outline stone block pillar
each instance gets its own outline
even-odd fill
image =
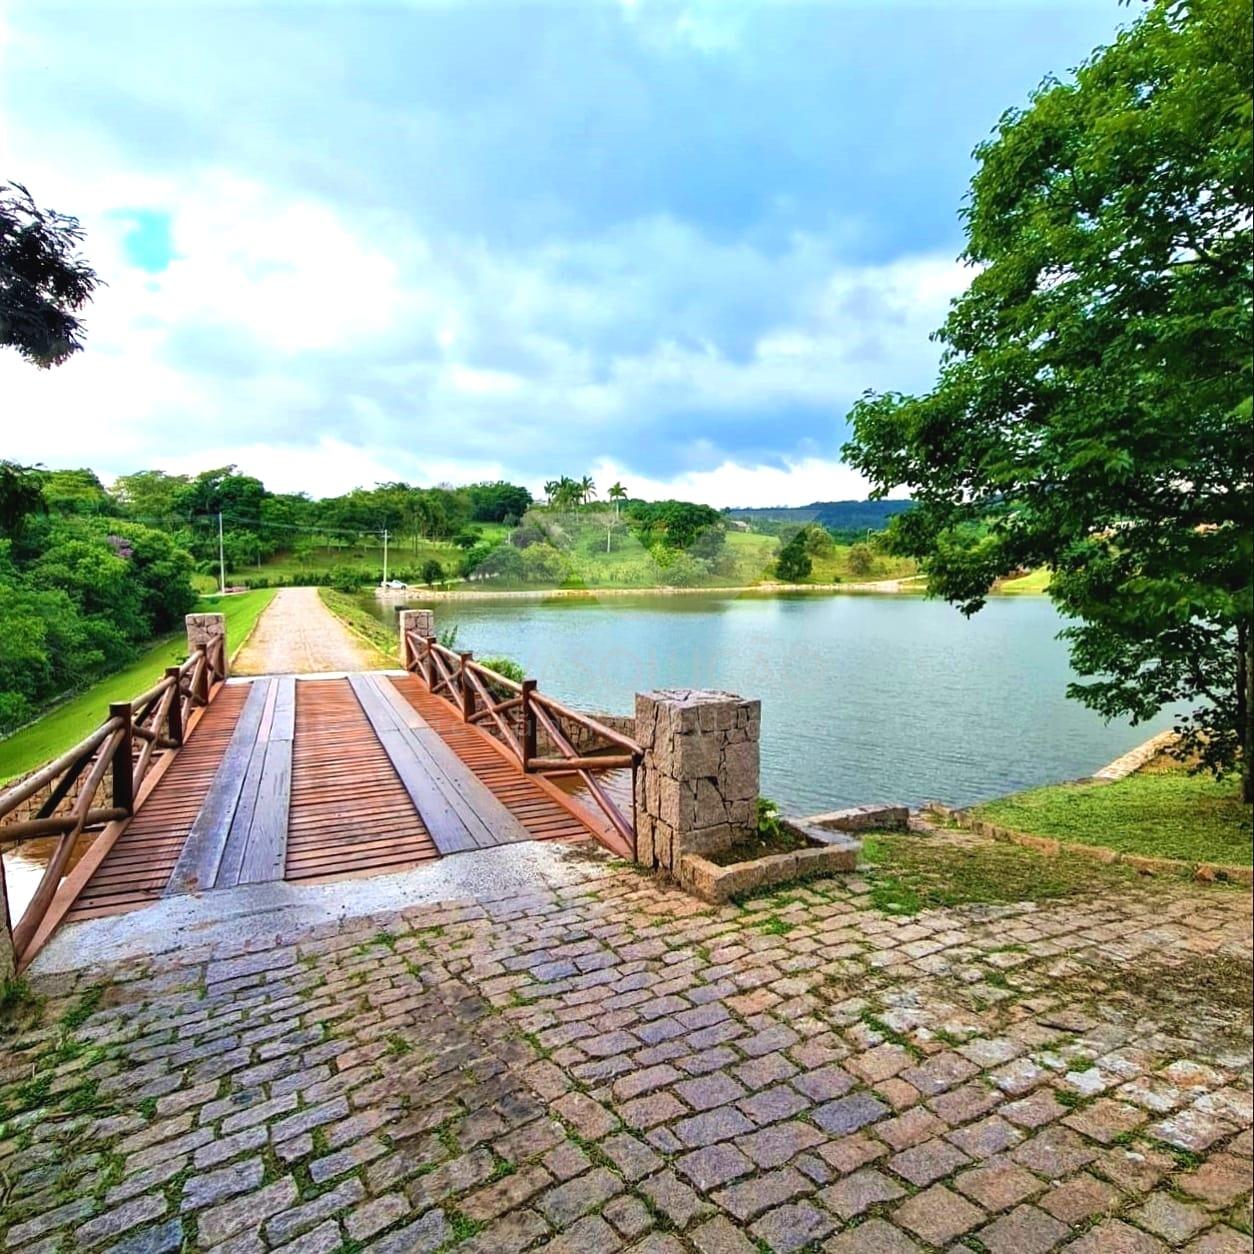
[[[428,609],[401,609],[398,613],[399,652],[402,668],[409,669],[412,657],[407,640],[407,633],[416,632],[421,638],[435,635],[434,612]]]
[[[711,854],[747,839],[756,829],[756,804],[759,793],[760,702],[718,690],[667,689],[635,694],[635,738],[646,751],[637,779],[637,861],[675,873],[684,853]]]
[[[225,615],[221,613],[188,614],[185,619],[188,652],[190,654],[219,638],[223,641],[222,657],[224,671],[229,672],[229,655],[226,645]]]

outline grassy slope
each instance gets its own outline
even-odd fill
[[[382,544],[366,544],[342,549],[320,549],[302,559],[286,552],[264,562],[260,567],[248,566],[228,571],[228,583],[240,583],[260,576],[277,583],[306,573],[323,572],[336,568],[348,567],[362,572],[363,583],[375,583],[382,577]],[[416,551],[411,541],[405,537],[389,545],[389,578],[399,571],[410,572],[415,579],[420,568],[427,560],[434,558],[452,575],[463,552],[451,543],[420,541]],[[483,541],[493,543],[503,538],[507,529],[499,523],[475,523],[473,528],[481,533]]]
[[[0,741],[0,781],[24,774],[59,754],[84,737],[106,718],[108,703],[132,699],[159,679],[165,667],[181,662],[186,656],[185,637],[180,633],[167,638],[149,648],[127,667],[110,675],[61,704],[33,724]],[[274,594],[268,589],[231,597],[202,599],[194,608],[196,612],[221,612],[225,614],[228,645],[232,650],[238,647]]]
[[[1047,591],[1051,576],[1050,570],[1046,568],[1041,568],[1019,578],[1003,581],[996,586],[995,593],[1002,595],[1043,595]]]
[[[1174,769],[1139,773],[1113,783],[1062,784],[1035,789],[974,807],[973,814],[1019,832],[1150,856],[1247,865],[1251,863],[1251,808],[1239,800],[1239,785],[1232,779],[1217,781],[1207,775],[1190,776],[1182,765]]]
[[[397,636],[372,615],[355,602],[352,597],[330,588],[320,587],[317,594],[329,610],[351,630],[368,641],[380,654],[388,666],[399,666],[398,650],[399,646]]]

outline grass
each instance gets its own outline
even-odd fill
[[[1052,572],[1046,568],[1040,568],[1020,577],[1003,581],[996,586],[995,593],[999,595],[1044,595],[1047,591]]]
[[[341,547],[320,548],[301,557],[291,552],[279,553],[257,565],[239,567],[228,571],[228,583],[243,583],[260,578],[268,579],[275,586],[303,575],[328,572],[333,569],[350,568],[360,572],[363,584],[375,584],[381,579],[383,567],[383,551],[381,542]],[[434,557],[450,575],[454,575],[463,551],[450,542],[420,540],[416,546],[409,538],[397,538],[388,546],[388,578],[408,576],[411,583],[417,583],[419,571],[424,563]],[[504,538],[508,530],[500,523],[473,523],[470,528],[479,533],[482,542],[495,543]]]
[[[894,915],[914,915],[923,910],[971,904],[1000,904],[1061,899],[1113,886],[1126,886],[1138,878],[1128,869],[1100,864],[1090,860],[1049,857],[1014,845],[985,842],[962,843],[912,834],[876,833],[865,836],[862,851],[863,872],[871,887],[871,902],[876,908]]]
[[[1039,788],[975,806],[972,813],[977,817],[1023,833],[1154,857],[1245,865],[1251,865],[1251,806],[1241,802],[1235,777],[1217,781],[1208,774],[1190,775],[1183,764],[1171,763],[1164,769],[1139,772],[1115,783],[1070,783]]]
[[[19,776],[64,752],[104,721],[109,703],[128,700],[142,692],[159,679],[165,667],[179,663],[186,657],[186,639],[180,632],[155,643],[131,663],[49,710],[41,719],[0,741],[0,782]],[[270,589],[222,598],[202,598],[194,608],[195,612],[221,612],[225,614],[228,646],[233,650],[240,644],[274,594]]]
[[[381,655],[384,663],[390,666],[399,665],[397,636],[377,618],[357,603],[353,596],[325,587],[319,587],[318,594],[325,606],[350,629],[366,639]]]

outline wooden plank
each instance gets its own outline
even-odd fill
[[[295,713],[295,679],[290,675],[273,681],[278,693],[258,793],[245,855],[239,876],[239,883],[255,883],[282,879],[285,868],[291,797],[292,753]]]
[[[238,884],[256,806],[278,691],[278,683],[270,683],[246,773],[213,884],[204,886],[218,888],[232,886]]]
[[[76,909],[89,884],[94,884],[97,876],[110,853],[135,821],[133,818],[108,825],[95,839],[71,872],[63,879],[53,900],[27,950],[24,961],[28,964],[45,944],[62,920],[73,911],[75,917],[93,917],[94,906],[86,906],[81,912]],[[164,754],[148,772],[136,796],[136,813],[154,793],[162,779],[175,763],[183,760],[192,736],[202,718],[213,708],[216,716],[221,714],[221,707],[209,706],[196,708],[184,729],[184,749]],[[134,904],[142,904],[151,898],[144,893]],[[133,908],[133,905],[122,905],[109,912]],[[221,689],[220,685],[212,694],[215,698]]]
[[[442,738],[401,695],[391,683],[379,676],[370,676],[370,681],[386,703],[395,721],[412,735],[420,752],[425,754],[442,785],[455,791],[456,798],[476,820],[470,827],[477,836],[480,848],[530,839],[530,834],[489,787],[474,774]]]
[[[164,896],[201,890],[214,884],[235,810],[242,790],[268,696],[271,680],[253,680],[242,712],[215,774],[207,796],[194,822],[167,883]]]
[[[438,785],[429,768],[420,758],[404,729],[396,724],[382,695],[364,676],[356,675],[348,679],[366,717],[441,855],[466,851],[480,847],[463,818]]]

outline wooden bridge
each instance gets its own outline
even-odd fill
[[[518,841],[596,839],[623,857],[635,854],[634,779],[643,751],[630,738],[542,694],[533,680],[514,681],[414,630],[402,633],[403,670],[324,677],[271,676],[228,680],[224,636],[211,634],[156,686],[133,701],[110,706],[108,719],[77,746],[0,795],[0,843],[54,836],[57,842],[46,872],[11,935],[18,966],[26,966],[59,925],[140,908],[167,895],[228,890],[267,881],[319,882],[399,871],[429,860]]]

